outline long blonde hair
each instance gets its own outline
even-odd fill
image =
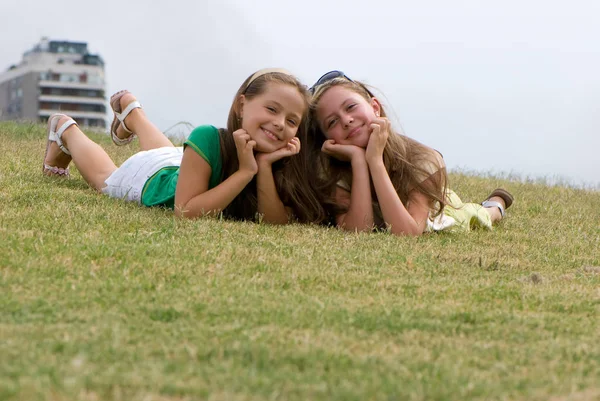
[[[383,154],[383,160],[393,185],[403,204],[407,205],[410,191],[416,190],[426,195],[434,203],[433,216],[441,213],[446,204],[447,176],[446,167],[440,164],[441,155],[436,155],[436,151],[407,136],[392,132],[389,136]],[[350,164],[328,156],[321,152],[321,148],[326,138],[320,127],[316,115],[316,108],[321,98],[326,91],[335,86],[342,86],[362,96],[370,104],[373,98],[372,94],[363,83],[350,80],[344,77],[338,77],[317,86],[311,100],[310,115],[309,139],[308,143],[310,163],[318,172],[316,176],[320,178],[317,184],[317,189],[324,197],[322,201],[334,215],[346,212],[336,204],[334,197],[336,185],[341,181],[350,184],[352,175]],[[377,227],[384,227],[383,217],[377,200],[375,191],[372,186],[373,206]],[[382,117],[388,117],[382,105],[379,112]]]

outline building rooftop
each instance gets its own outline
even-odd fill
[[[52,53],[75,53],[83,55],[87,54],[88,50],[87,49],[87,43],[83,42],[56,41],[49,41],[48,44],[48,51]]]
[[[31,50],[26,51],[23,55],[24,60],[37,53],[51,53],[59,55],[61,54],[68,55],[79,55],[82,57],[75,63],[86,65],[94,65],[104,67],[104,62],[100,55],[90,54],[88,51],[88,46],[86,42],[78,42],[54,40],[50,40],[46,37],[42,37],[39,43],[34,46]]]

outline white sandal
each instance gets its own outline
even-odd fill
[[[68,164],[66,168],[54,166],[50,166],[45,163],[51,142],[56,142],[61,151],[68,155],[71,155],[70,151],[65,147],[62,140],[62,136],[65,130],[71,126],[77,124],[73,119],[63,114],[54,114],[49,117],[47,127],[48,136],[46,149],[44,157],[43,168],[43,174],[52,173],[49,175],[55,175],[67,177],[69,176],[69,171]],[[61,117],[66,117],[70,119],[62,125],[57,132],[56,127]]]
[[[111,126],[111,137],[114,143],[118,146],[122,146],[128,144],[134,139],[135,135],[132,131],[127,128],[124,121],[127,116],[131,113],[131,111],[137,108],[142,108],[141,104],[137,100],[132,102],[121,112],[120,98],[130,91],[126,90],[122,90],[112,95],[110,101],[111,110],[113,110],[114,116]],[[116,131],[119,125],[130,135],[125,138],[119,138]]]

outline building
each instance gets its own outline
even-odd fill
[[[46,122],[51,114],[59,112],[70,115],[82,126],[104,129],[107,125],[107,112],[105,92],[104,62],[100,56],[88,53],[87,42],[50,41],[45,37],[34,48],[24,53],[22,61],[17,65],[11,66],[7,71],[0,73],[0,120],[26,120],[40,122]]]

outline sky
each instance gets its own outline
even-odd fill
[[[121,89],[129,89],[138,97],[149,116],[163,131],[180,121],[224,126],[235,92],[246,77],[263,67],[282,67],[291,71],[309,86],[326,71],[337,69],[374,87],[398,130],[442,152],[449,169],[486,174],[490,173],[600,188],[600,13],[600,2],[593,0],[551,1],[529,0],[506,0],[502,2],[432,0],[419,2],[412,0],[345,1],[309,0],[294,2],[282,0],[173,0],[155,4],[142,0],[92,2],[79,0],[2,0],[0,7],[0,70],[5,70],[45,36],[52,40],[87,41],[90,52],[100,54],[106,62],[107,96]]]

